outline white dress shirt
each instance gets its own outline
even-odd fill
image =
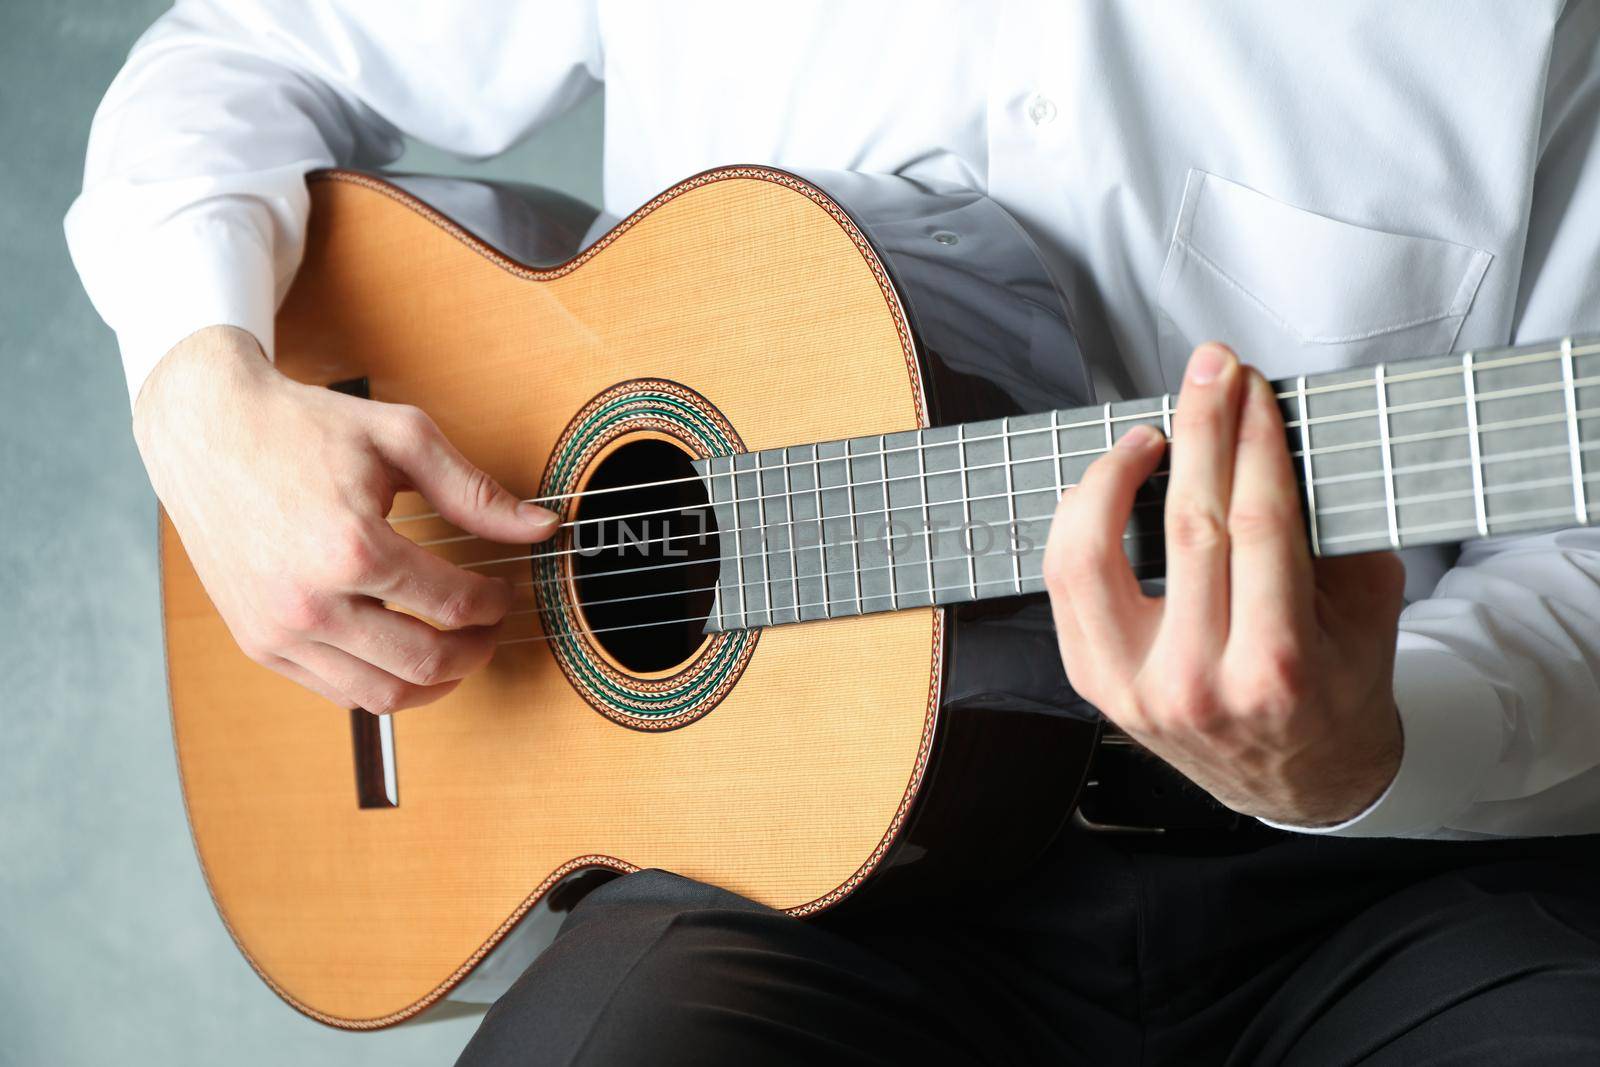
[[[308,205],[302,173],[333,164],[376,166],[397,156],[402,133],[468,156],[496,154],[605,82],[605,209],[621,214],[693,171],[734,162],[911,173],[958,180],[984,190],[1027,226],[1068,288],[1102,399],[1174,391],[1192,345],[1219,337],[1272,377],[1600,329],[1600,4],[1586,0],[1359,0],[1323,5],[1246,0],[1186,4],[933,2],[754,5],[739,0],[431,3],[223,0],[180,3],[139,41],[94,119],[83,193],[66,219],[71,252],[97,307],[118,334],[133,393],[172,344],[209,323],[242,326],[272,351],[273,313],[300,259]],[[1600,832],[1600,529],[1469,543],[1460,555],[1411,551],[1395,681],[1406,746],[1397,779],[1370,809],[1331,833],[1460,836]]]

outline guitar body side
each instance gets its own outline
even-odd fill
[[[1018,674],[980,651],[1019,627],[1040,644],[1038,599],[948,611],[925,609],[765,630],[736,686],[708,714],[677,730],[628,730],[594,711],[570,686],[542,641],[511,645],[443,702],[393,717],[399,806],[357,806],[348,714],[246,659],[209,602],[169,522],[162,520],[163,589],[174,733],[190,822],[211,893],[234,938],[261,976],[294,1007],[327,1024],[363,1030],[402,1022],[441,998],[568,874],[658,866],[715,882],[801,916],[839,904],[869,879],[928,883],[918,872],[992,869],[1034,853],[1068,809],[1093,727],[1048,710],[1060,684],[1035,666]],[[942,329],[904,307],[875,246],[893,239],[862,230],[813,184],[779,172],[740,167],[697,176],[657,198],[577,257],[544,270],[526,266],[389,183],[342,172],[312,183],[313,223],[303,267],[278,319],[276,362],[285,374],[317,385],[364,377],[373,399],[422,406],[462,451],[515,493],[533,496],[556,438],[576,410],[614,383],[646,376],[679,382],[710,399],[750,450],[909,428],[971,415],[942,400],[959,382],[919,335]],[[509,251],[554,262],[562,239],[528,231],[503,235]],[[971,844],[1003,841],[1007,826],[1018,835],[1000,855],[973,854]],[[538,633],[525,615],[506,637]]]
[[[874,874],[844,905],[852,909],[889,905],[908,897],[970,900],[1028,865],[1052,841],[1077,803],[1099,734],[1099,713],[1074,692],[1065,678],[1048,601],[1041,595],[984,599],[943,609],[945,645],[939,719],[929,770],[905,828]],[[896,283],[916,341],[932,427],[1084,406],[1094,398],[1089,372],[1071,326],[1069,309],[1029,238],[1007,213],[987,197],[959,186],[878,175],[812,171],[804,175],[845,206],[867,235]]]

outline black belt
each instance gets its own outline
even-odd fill
[[[1240,832],[1263,827],[1258,821],[1226,808],[1176,770],[1108,724],[1093,758],[1073,823],[1079,830],[1104,833],[1156,834],[1183,831]]]

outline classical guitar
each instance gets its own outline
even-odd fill
[[[365,1030],[407,1020],[453,990],[494,950],[606,877],[652,865],[723,885],[801,917],[866,898],[1000,877],[1038,855],[1074,807],[1099,726],[1064,680],[1040,589],[1043,539],[1057,495],[1130,425],[1170,425],[1171,397],[1095,405],[1064,306],[1024,233],[995,204],[972,192],[895,178],[729,167],[686,179],[586,245],[595,217],[582,204],[520,188],[330,171],[311,179],[312,226],[303,266],[278,318],[277,366],[296,379],[424,408],[465,453],[511,490],[559,510],[565,525],[549,545],[485,544],[442,522],[420,498],[402,494],[389,517],[397,530],[461,565],[506,578],[520,595],[493,663],[440,703],[383,718],[337,708],[246,659],[215,612],[170,525],[162,523],[164,609],[175,743],[196,847],[217,909],[254,968],[292,1006],[328,1024]],[[1587,523],[1600,399],[1600,344],[1570,341],[1371,367],[1278,382],[1313,549],[1322,556]],[[1161,474],[1141,494],[1125,544],[1137,568],[1159,571]]]

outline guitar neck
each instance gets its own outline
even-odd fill
[[[1167,396],[721,457],[700,463],[718,524],[721,563],[716,602],[707,629],[712,632],[1040,592],[1044,542],[1057,497],[1134,425],[1152,425],[1170,435],[1175,399]],[[1600,489],[1600,337],[1412,360],[1275,382],[1313,555],[1331,556],[1589,524]],[[1164,465],[1139,492],[1123,544],[1137,573],[1150,578],[1163,572],[1162,511],[1167,476]]]

